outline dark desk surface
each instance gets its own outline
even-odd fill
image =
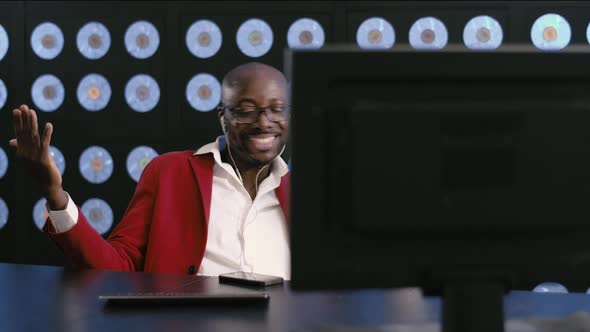
[[[291,291],[287,284],[268,288],[271,298],[267,305],[243,306],[192,306],[121,308],[110,308],[98,299],[98,295],[106,293],[151,291],[154,287],[162,288],[173,287],[191,280],[190,276],[100,271],[69,272],[60,267],[37,266],[0,263],[0,331],[183,331],[299,331],[322,327],[350,326],[355,327],[385,325],[395,323],[414,323],[438,321],[440,317],[441,301],[437,298],[423,297],[418,289],[376,290],[360,290],[329,292],[308,292],[302,293]],[[564,316],[579,311],[590,311],[590,294],[541,294],[514,290],[504,297],[506,318],[519,318],[535,316],[551,318]],[[217,278],[209,278],[202,282],[217,283]]]

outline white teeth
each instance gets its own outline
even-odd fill
[[[266,138],[251,138],[251,139],[261,143],[270,143],[273,139],[274,141],[274,137],[270,137]]]

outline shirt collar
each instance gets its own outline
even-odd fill
[[[201,155],[209,153],[212,153],[215,161],[220,167],[222,164],[220,153],[226,146],[225,136],[218,136],[215,141],[205,145],[198,149],[193,155]],[[288,167],[287,163],[283,160],[281,156],[277,156],[271,163],[271,174],[275,174],[281,177],[288,173]]]

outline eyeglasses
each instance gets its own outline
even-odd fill
[[[278,122],[285,121],[288,119],[289,109],[290,111],[289,105],[280,104],[278,105],[270,105],[265,107],[247,106],[230,108],[230,107],[221,103],[220,107],[231,112],[232,116],[237,124],[250,124],[255,123],[258,119],[260,113],[264,111],[268,120],[274,122]]]

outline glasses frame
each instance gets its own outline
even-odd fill
[[[253,121],[249,122],[241,121],[236,118],[235,114],[240,112],[236,110],[240,110],[244,107],[231,107],[228,105],[221,103],[220,102],[219,109],[225,110],[230,112],[232,116],[232,121],[238,124],[252,124],[257,122],[259,117],[262,112],[265,112],[269,121],[273,122],[278,123],[289,120],[290,110],[290,105],[280,105],[286,107],[286,111],[284,111],[285,115],[285,118],[281,120],[273,120],[269,118],[267,110],[278,105],[269,105],[264,107],[252,106],[248,106],[248,108],[253,108],[256,115]]]

